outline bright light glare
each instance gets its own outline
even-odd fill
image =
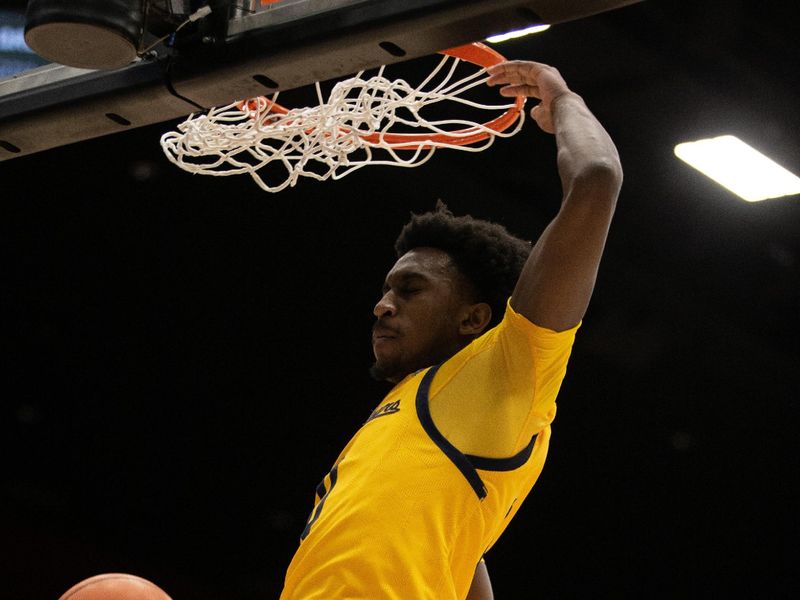
[[[493,43],[499,43],[507,40],[521,37],[527,35],[541,32],[550,28],[550,25],[535,25],[527,28],[493,36],[487,38],[487,41]]]
[[[25,44],[23,28],[0,25],[0,51],[5,52],[19,52],[32,53],[32,50]]]
[[[800,178],[732,135],[725,135],[714,138],[682,143],[675,146],[674,152],[676,156],[745,200],[753,202],[800,193]]]

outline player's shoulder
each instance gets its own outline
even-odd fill
[[[572,327],[561,331],[556,331],[552,329],[538,325],[514,309],[509,299],[506,306],[506,310],[503,319],[495,329],[495,335],[505,335],[510,337],[525,338],[534,346],[544,349],[570,348],[573,344],[578,330],[582,325],[581,321]]]

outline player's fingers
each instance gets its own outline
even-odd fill
[[[539,126],[542,130],[548,133],[554,133],[554,127],[552,121],[552,114],[540,104],[538,104],[531,109],[530,114],[533,119]]]
[[[507,72],[500,72],[502,73],[492,74],[487,80],[487,84],[491,86],[496,85],[518,84],[525,83],[535,83],[536,77],[529,73],[515,72],[505,73]]]
[[[534,83],[538,75],[546,65],[529,61],[509,61],[488,67],[487,70],[490,76],[487,82],[490,85],[516,84],[523,83]]]
[[[540,98],[540,93],[538,85],[524,84],[519,84],[517,85],[507,85],[499,90],[499,92],[502,96],[511,97],[515,97],[519,96]]]
[[[487,67],[487,71],[491,74],[515,74],[531,72],[535,72],[547,67],[547,65],[533,61],[511,60],[513,61],[506,61]]]

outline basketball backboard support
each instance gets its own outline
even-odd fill
[[[227,103],[341,77],[363,70],[424,56],[512,30],[539,24],[555,25],[634,4],[641,0],[218,0],[208,3],[210,14],[197,22],[186,21],[200,3],[187,0],[144,0],[149,9],[141,46],[149,50],[131,64],[114,70],[89,70],[51,63],[0,80],[0,161],[182,117]],[[171,36],[183,24],[189,25]]]

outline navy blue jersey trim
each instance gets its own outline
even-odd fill
[[[510,471],[518,468],[527,462],[532,452],[537,435],[534,435],[528,445],[514,456],[506,458],[492,458],[469,455],[465,456],[476,469],[498,471]]]
[[[430,368],[423,378],[419,386],[416,397],[416,405],[417,413],[423,428],[432,440],[445,454],[463,474],[481,501],[486,496],[487,492],[482,480],[468,458],[450,443],[436,427],[432,419],[429,408],[429,389],[432,381],[441,364]]]
[[[466,455],[461,452],[446,439],[436,427],[431,416],[429,406],[429,392],[431,383],[441,364],[428,369],[418,389],[416,399],[417,414],[426,433],[459,469],[468,481],[481,500],[486,496],[486,489],[476,469],[491,471],[509,471],[514,470],[524,465],[531,456],[537,436],[533,436],[528,445],[515,455],[507,458],[492,458],[473,455]]]

